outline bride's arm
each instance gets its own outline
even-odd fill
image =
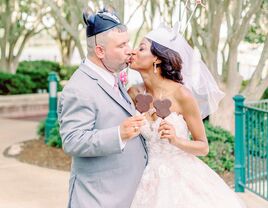
[[[177,143],[178,147],[179,147],[187,152],[191,153],[198,156],[204,156],[208,154],[209,150],[209,148],[204,126],[198,106],[197,102],[190,93],[183,93],[184,95],[180,103],[182,108],[182,113],[185,120],[188,128],[191,133],[193,140],[185,140],[179,139]]]
[[[177,137],[175,133],[171,134],[169,140],[172,144],[189,153],[198,156],[204,156],[208,154],[209,150],[208,142],[207,139],[204,126],[202,120],[198,105],[196,101],[190,93],[186,91],[182,92],[184,93],[180,93],[179,100],[180,105],[182,112],[183,117],[187,124],[188,128],[191,133],[193,140],[188,140]],[[172,129],[169,130],[172,131]]]

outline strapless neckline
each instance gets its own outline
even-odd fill
[[[159,117],[157,117],[157,119],[152,121],[152,122],[156,122],[158,120],[163,120],[167,119],[172,116],[176,116],[184,118],[183,117],[183,115],[178,113],[174,111],[172,112],[171,112],[168,116],[163,119]]]
[[[177,112],[171,112],[167,117],[163,119],[159,117],[155,120],[150,120],[146,119],[145,122],[145,124],[140,128],[142,136],[146,139],[148,143],[161,143],[162,139],[160,139],[160,134],[158,131],[160,125],[162,121],[163,120],[164,120],[171,124],[174,128],[176,132],[176,135],[184,139],[189,139],[189,133],[186,122],[185,121],[182,114],[178,114]]]

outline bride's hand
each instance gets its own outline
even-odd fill
[[[175,145],[177,140],[178,140],[174,126],[168,122],[164,120],[161,121],[163,122],[161,122],[159,127],[158,132],[160,132],[160,139],[168,139],[170,143]]]

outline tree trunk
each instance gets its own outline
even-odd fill
[[[19,61],[18,63],[18,58],[14,58],[16,59],[6,60],[1,60],[0,63],[0,71],[1,71],[14,74],[16,73],[16,71]]]
[[[72,38],[70,36],[68,39],[64,40],[60,39],[58,42],[58,44],[60,48],[61,56],[61,64],[66,65],[71,65],[71,58],[72,58],[75,46],[75,44]]]
[[[66,52],[66,48],[61,48],[61,63],[64,65],[70,65],[71,63],[71,58],[69,53],[68,52],[67,50]]]
[[[1,58],[0,65],[0,71],[3,72],[8,72],[8,65],[6,61],[7,60],[3,58],[2,60]]]
[[[234,103],[232,97],[235,95],[231,94],[226,94],[224,98],[220,103],[218,110],[214,114],[210,115],[209,119],[212,124],[216,126],[219,126],[225,129],[230,131],[230,132],[234,133]]]
[[[84,51],[82,47],[82,44],[81,43],[76,41],[76,46],[78,49],[81,59],[84,59],[86,57]]]

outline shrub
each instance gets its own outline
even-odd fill
[[[59,75],[61,80],[69,80],[72,75],[78,67],[79,66],[68,66],[62,65],[61,68]]]
[[[221,173],[225,171],[232,171],[234,166],[234,137],[227,131],[219,127],[215,127],[210,124],[207,122],[205,122],[205,127],[210,149],[209,154],[205,157],[200,157],[201,161],[202,160],[215,171],[219,173]]]
[[[33,88],[34,88],[34,82],[33,84],[29,76],[19,74],[15,74],[5,73],[0,72],[0,94],[3,95],[20,94],[24,94],[31,93]]]
[[[267,88],[262,96],[262,99],[268,99],[268,88]]]
[[[55,127],[51,129],[50,134],[48,138],[48,146],[59,148],[63,147],[62,146],[62,142],[59,131],[59,125],[57,121]]]
[[[40,121],[40,122],[37,129],[37,133],[39,137],[44,137],[45,135],[45,120],[44,120]]]
[[[219,173],[221,173],[225,171],[232,171],[234,166],[234,137],[227,131],[219,127],[215,127],[210,124],[207,122],[205,122],[205,127],[207,136],[209,143],[210,149],[209,154],[205,157],[200,157],[200,159],[204,161],[209,166],[214,170]],[[56,125],[52,130],[51,128],[51,133],[49,139],[48,145],[51,146],[59,148],[63,147],[62,146],[62,141],[59,132],[59,126],[58,121]],[[45,121],[41,121],[39,125],[39,129],[43,131],[43,136],[45,130],[43,126],[44,122]]]
[[[23,61],[19,63],[16,74],[17,73],[18,74],[28,75],[31,79],[34,84],[33,91],[33,92],[37,92],[39,88],[40,89],[48,89],[48,76],[49,72],[54,71],[58,73],[59,75],[60,69],[60,65],[56,62],[46,61],[42,60],[40,61]]]

